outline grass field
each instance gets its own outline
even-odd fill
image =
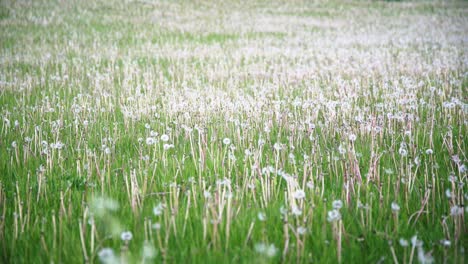
[[[465,217],[468,212],[467,128],[468,98],[468,1],[405,2],[355,1],[144,1],[90,1],[0,0],[0,263],[433,263],[468,263],[468,227]]]

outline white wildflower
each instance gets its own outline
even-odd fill
[[[406,157],[408,153],[406,148],[402,147],[400,147],[399,152],[400,155],[404,157],[405,155]]]
[[[346,154],[346,150],[347,151],[345,147],[344,146],[340,144],[338,148],[338,152],[342,155]]]
[[[419,248],[418,246],[418,259],[419,263],[424,264],[429,264],[434,262],[434,258],[430,255],[430,253],[425,254],[421,245]]]
[[[463,214],[463,207],[458,206],[456,205],[455,205],[451,207],[450,211],[450,215],[453,216],[458,216]]]
[[[417,235],[413,236],[411,239],[411,243],[413,247],[421,247],[423,244],[424,243],[420,240],[418,240]]]
[[[255,250],[256,252],[264,255],[271,258],[272,257],[274,257],[277,253],[278,249],[272,244],[268,245],[264,243],[259,243],[255,245]]]
[[[157,256],[157,252],[154,246],[149,241],[145,241],[143,247],[142,251],[142,255],[143,259],[152,259]]]
[[[120,262],[118,257],[114,254],[114,251],[110,248],[103,248],[98,252],[98,256],[101,262],[107,264],[115,264]]]
[[[463,174],[467,171],[467,166],[464,164],[463,164],[458,167],[460,168],[458,168],[460,173]]]
[[[405,238],[400,238],[399,240],[399,244],[403,247],[408,247],[409,245],[409,244],[408,240],[404,239]]]
[[[343,202],[340,200],[334,200],[332,203],[332,207],[335,209],[341,209],[343,205]]]
[[[392,202],[391,205],[391,210],[396,213],[397,212],[400,210],[400,206],[395,202]]]
[[[259,147],[260,146],[263,146],[266,142],[264,139],[260,138],[257,143]]]
[[[270,257],[274,257],[277,253],[278,249],[272,244],[270,244],[267,248],[265,254],[266,256],[272,258]]]
[[[266,221],[266,215],[264,213],[260,212],[257,214],[258,219],[261,221]]]
[[[104,150],[104,153],[107,155],[111,154],[111,149],[108,147],[107,146]]]
[[[63,148],[64,146],[64,144],[62,142],[58,141],[57,142],[50,144],[50,147],[53,149],[57,149],[59,150]]]
[[[288,211],[287,210],[284,206],[281,206],[280,209],[280,214],[285,215],[286,215]]]
[[[282,146],[280,143],[275,143],[274,146],[273,146],[276,151],[278,151],[282,150],[283,147]]]
[[[154,207],[153,210],[153,214],[157,216],[162,215],[164,208],[164,207],[162,203],[160,203]]]
[[[169,136],[167,134],[163,134],[162,136],[161,134],[161,141],[166,142],[169,140]]]
[[[341,215],[339,211],[336,209],[332,209],[334,210],[329,211],[327,215],[327,220],[328,222],[332,222],[337,221],[341,219]]]
[[[451,241],[446,239],[444,239],[440,241],[443,246],[446,247],[450,247],[451,245]]]
[[[164,150],[166,151],[175,147],[174,146],[173,144],[164,144],[163,147]]]
[[[301,226],[297,228],[297,233],[301,235],[303,235],[307,232],[307,228],[306,228],[302,226]]]
[[[131,240],[133,237],[132,233],[129,231],[125,231],[121,233],[121,240],[126,242]]]
[[[445,193],[447,198],[449,198],[449,200],[452,196],[451,190],[450,189],[446,189]]]
[[[305,197],[305,192],[303,190],[299,189],[300,190],[296,190],[293,195],[294,198],[297,199],[304,199]]]
[[[156,143],[156,140],[152,137],[148,137],[146,140],[146,144],[148,145],[152,145]]]
[[[293,215],[298,216],[302,215],[302,210],[300,210],[297,206],[293,206],[291,212]]]

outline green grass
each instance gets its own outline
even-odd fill
[[[465,263],[468,227],[465,221],[467,193],[467,137],[466,94],[467,89],[466,2],[336,2],[232,1],[216,3],[156,1],[0,1],[0,263],[8,263],[260,263],[415,263],[434,258],[434,263]],[[130,241],[120,239],[124,230],[133,233]],[[339,212],[341,218],[329,221],[329,213]],[[103,257],[106,248],[112,249],[113,259]],[[333,211],[335,202],[340,200],[343,206]],[[410,245],[404,248],[399,239],[405,239]]]

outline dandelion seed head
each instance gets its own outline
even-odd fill
[[[152,137],[148,137],[146,140],[146,144],[148,145],[152,145],[156,143],[156,140]]]
[[[302,215],[302,210],[296,206],[293,206],[291,212],[294,216],[298,216]]]
[[[262,146],[267,142],[265,140],[260,138],[257,143],[259,147],[260,146]]]
[[[132,233],[129,231],[124,231],[123,233],[122,231],[120,238],[121,236],[121,240],[126,242],[130,241],[133,237]]]
[[[166,151],[175,147],[174,146],[173,144],[164,144],[163,147],[164,150]]]
[[[408,247],[409,245],[409,244],[408,240],[404,239],[405,238],[400,238],[399,241],[400,246],[404,247]]]
[[[400,148],[399,150],[399,154],[404,157],[405,156],[407,156],[408,152],[407,152],[406,148]]]
[[[155,216],[159,216],[162,215],[164,209],[164,205],[162,203],[158,203],[158,205],[156,205],[153,209],[153,213]]]
[[[343,206],[343,202],[340,200],[334,200],[332,203],[332,207],[335,209],[341,209]]]
[[[423,243],[422,241],[418,239],[417,235],[413,236],[411,239],[411,243],[413,247],[420,247],[424,244]]]
[[[392,202],[391,205],[391,210],[396,213],[397,212],[401,211],[400,210],[400,206],[395,202]]]
[[[264,222],[262,221],[266,221],[266,217],[265,213],[261,212],[260,211],[257,215],[257,217],[260,221]]]
[[[459,216],[463,214],[463,207],[457,206],[459,205],[455,205],[451,207],[450,211],[450,215],[453,216]]]
[[[338,148],[338,152],[342,155],[346,154],[347,150],[346,149],[343,145],[340,144]]]
[[[50,146],[52,149],[56,149],[58,150],[62,149],[65,145],[60,141],[58,141],[56,142],[51,144]]]
[[[336,209],[332,209],[334,210],[328,211],[327,216],[327,221],[329,222],[333,222],[337,221],[341,219],[341,215],[339,211]]]
[[[445,193],[446,197],[450,199],[452,197],[452,193],[450,189],[446,189]]]
[[[255,245],[255,251],[258,253],[270,258],[275,256],[277,253],[278,249],[272,244],[269,245],[264,243],[258,243],[256,244]]]
[[[280,214],[284,216],[285,215],[289,212],[288,211],[284,206],[281,206],[280,209]]]
[[[307,228],[306,228],[302,226],[301,226],[297,228],[297,233],[301,235],[303,235],[307,232]]]
[[[293,193],[293,197],[296,199],[300,200],[305,198],[305,192],[303,190],[299,189],[297,190]]]
[[[161,134],[161,141],[165,142],[169,141],[169,136],[167,134],[163,134],[162,136]]]
[[[149,241],[145,241],[142,250],[142,255],[143,259],[152,259],[156,257],[157,253],[156,249],[155,249],[154,245],[152,245]]]
[[[463,174],[467,171],[467,168],[465,164],[463,164],[458,167],[460,168],[458,168],[460,173]]]
[[[118,258],[114,253],[114,251],[110,248],[103,248],[98,252],[98,256],[101,262],[107,264],[116,264],[120,262]]]
[[[283,149],[282,145],[279,143],[275,143],[273,147],[276,151],[279,151]]]
[[[430,264],[434,262],[434,258],[429,254],[431,253],[426,254],[423,249],[421,245],[419,248],[418,246],[418,259],[419,263],[424,264]]]
[[[439,242],[445,247],[450,247],[451,245],[451,241],[446,239],[444,239]]]

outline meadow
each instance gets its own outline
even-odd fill
[[[468,263],[468,226],[464,218],[468,211],[467,129],[468,97],[468,1],[256,1],[74,0],[0,0],[0,263],[455,263]]]

